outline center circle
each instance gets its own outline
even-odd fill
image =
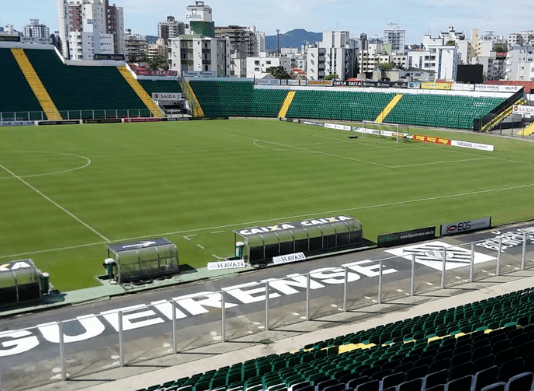
[[[54,175],[73,171],[85,168],[91,164],[90,159],[84,156],[70,153],[41,151],[0,151],[0,180],[7,179],[11,179],[15,176],[19,178],[28,178]],[[7,172],[8,169],[11,173]]]

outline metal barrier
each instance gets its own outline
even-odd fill
[[[21,330],[0,331],[0,385],[9,390],[27,389],[50,382],[70,379],[118,367],[137,364],[150,359],[232,340],[250,340],[250,335],[270,330],[283,330],[298,323],[353,311],[366,306],[396,301],[432,290],[447,288],[534,267],[534,227],[525,227],[503,233],[495,232],[496,236],[472,243],[447,244],[443,242],[424,242],[404,247],[384,250],[393,256],[377,259],[367,259],[318,269],[306,274],[297,274],[227,288],[217,292],[202,292],[162,301],[125,308],[119,311],[107,311]]]

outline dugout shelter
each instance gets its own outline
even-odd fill
[[[158,238],[126,243],[111,244],[107,246],[108,252],[108,257],[116,261],[113,270],[113,278],[119,283],[124,283],[128,282],[161,277],[179,273],[179,259],[176,245],[164,238]]]
[[[42,272],[36,268],[32,260],[29,259],[10,261],[9,263],[0,265],[0,306],[14,304],[41,299],[43,293],[48,293],[48,274]]]
[[[234,240],[237,254],[238,247],[242,246],[242,258],[249,263],[255,263],[268,261],[277,256],[303,252],[306,256],[328,251],[361,245],[363,241],[363,233],[361,221],[349,216],[336,216],[326,218],[310,219],[297,222],[284,223],[268,226],[261,226],[243,229],[234,231]]]

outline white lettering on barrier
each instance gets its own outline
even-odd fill
[[[102,312],[96,316],[92,314],[78,317],[74,320],[80,323],[85,332],[75,335],[65,335],[65,343],[72,343],[92,339],[104,333],[106,329],[106,320],[114,330],[118,332],[118,312],[123,310],[123,330],[127,331],[163,323],[172,319],[172,302],[160,300],[150,303],[152,309],[143,304]],[[271,292],[268,297],[272,298],[300,293],[306,289],[308,276],[300,274],[292,274],[283,279],[270,279],[227,287],[222,289],[241,304],[225,301],[225,307],[229,308],[265,300],[265,287],[258,284],[269,281]],[[19,354],[35,349],[43,340],[55,344],[59,343],[59,330],[56,324],[39,324],[34,330],[19,330],[0,332],[0,358]],[[348,282],[358,281],[363,277],[373,278],[379,275],[379,260],[364,260],[345,264],[340,267],[331,267],[321,268],[310,271],[310,289],[314,290],[324,288],[328,285],[341,284],[344,280],[344,267],[348,267]],[[221,309],[221,292],[206,291],[172,298],[176,303],[176,318],[181,319],[202,314],[208,313],[210,309]],[[382,267],[383,274],[394,273],[398,270]],[[41,337],[35,331],[40,331]]]
[[[93,314],[77,317],[76,320],[85,331],[81,334],[73,336],[64,334],[64,342],[67,343],[77,342],[87,340],[95,337],[103,333],[105,329],[105,325]],[[39,329],[45,339],[53,343],[59,343],[59,325],[56,323],[52,323],[39,326]],[[78,331],[81,328],[77,327]]]
[[[0,350],[0,357],[4,357],[19,354],[31,350],[39,345],[39,341],[37,337],[33,335],[31,331],[25,330],[19,330],[15,331],[10,331],[0,332],[0,339],[7,338],[9,339],[1,343],[0,346],[4,348],[8,350]]]
[[[153,310],[149,310],[146,305],[139,305],[123,308],[123,330],[126,331],[157,324],[165,322],[159,317],[154,317],[158,315]],[[102,312],[101,314],[115,329],[118,333],[119,329],[119,313],[115,310]],[[134,321],[139,318],[146,318],[149,317],[151,318],[136,322]],[[129,312],[132,311],[142,310],[143,309],[147,309],[146,311],[138,312]]]
[[[256,282],[250,282],[252,283],[243,284],[235,286],[228,288],[223,288],[223,290],[245,304],[249,304],[251,303],[265,301],[265,287],[260,285]],[[274,293],[269,295],[270,298],[275,298],[280,297],[280,294]],[[252,287],[257,287],[253,289],[246,290],[242,288],[249,288]],[[259,294],[258,296],[254,296],[255,294]]]

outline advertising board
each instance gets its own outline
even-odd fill
[[[35,121],[1,121],[0,123],[0,127],[15,126],[32,126],[36,124]]]
[[[468,220],[450,223],[441,225],[440,230],[441,236],[445,236],[474,231],[491,227],[491,217],[486,217],[488,218],[484,218],[473,220]]]
[[[513,108],[513,113],[516,114],[526,115],[530,115],[534,114],[534,106],[518,105],[514,105]]]
[[[307,83],[307,85],[312,86],[318,86],[331,87],[333,84],[333,80],[308,80]]]
[[[444,145],[451,145],[452,141],[452,140],[444,138],[431,136],[419,135],[413,135],[413,140],[423,142],[439,144]]]
[[[443,83],[436,83],[428,82],[424,82],[423,84],[422,82],[420,88],[422,89],[426,89],[445,90],[450,90],[451,88],[451,83],[447,82]]]
[[[464,148],[480,150],[487,151],[494,151],[494,146],[492,145],[468,142],[464,141],[452,140],[450,145],[454,146]]]
[[[407,244],[436,238],[435,237],[435,233],[436,229],[432,226],[433,227],[420,228],[412,230],[391,233],[378,235],[377,242],[378,247],[388,247]]]

